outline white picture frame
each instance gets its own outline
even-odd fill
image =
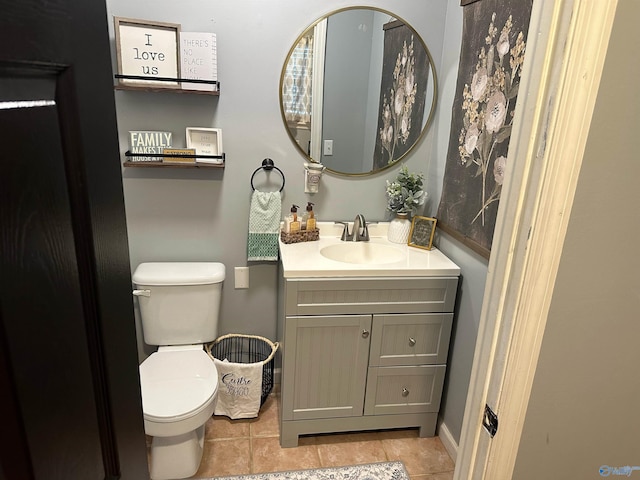
[[[118,79],[119,85],[126,86],[151,86],[158,88],[178,89],[182,86],[179,81],[180,75],[179,46],[180,24],[142,20],[119,17],[114,17],[116,44]],[[175,79],[175,81],[159,79]]]
[[[219,128],[186,127],[186,140],[187,148],[195,148],[196,155],[223,156],[222,130]],[[223,163],[223,158],[196,158],[196,163],[204,163],[219,164]]]

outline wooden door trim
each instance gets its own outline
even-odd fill
[[[515,219],[505,221],[498,240],[507,271],[489,276],[481,321],[482,326],[475,358],[461,442],[461,456],[453,478],[511,478],[514,467],[559,262],[599,84],[617,3],[591,0],[563,0],[547,6],[552,11],[545,22],[548,28],[541,40],[547,43],[547,50],[529,67],[540,72],[539,86],[523,103],[522,107],[533,120],[528,128],[522,129],[516,149],[526,151],[527,175],[535,174],[515,192],[512,200],[521,204],[521,209],[510,212]],[[495,409],[500,419],[499,433],[490,441],[481,426],[482,411],[488,398],[496,399]]]

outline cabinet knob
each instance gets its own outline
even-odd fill
[[[407,397],[408,396],[410,392],[409,391],[406,387],[403,387],[402,391],[402,395],[403,397]]]
[[[364,338],[368,338],[370,334],[370,332],[366,329],[362,331],[362,337]]]
[[[415,346],[416,342],[416,340],[412,337],[410,337],[409,340],[409,345],[411,346]]]

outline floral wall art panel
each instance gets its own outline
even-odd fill
[[[457,84],[452,113],[452,122],[441,197],[437,215],[439,227],[487,258],[490,252],[508,155],[508,148],[525,51],[532,0],[479,0],[463,6],[463,33]]]
[[[419,138],[424,120],[425,103],[429,73],[429,58],[419,39],[409,27],[397,20],[383,25],[385,29],[381,86],[376,143],[374,153],[374,170],[384,167],[403,156]]]

